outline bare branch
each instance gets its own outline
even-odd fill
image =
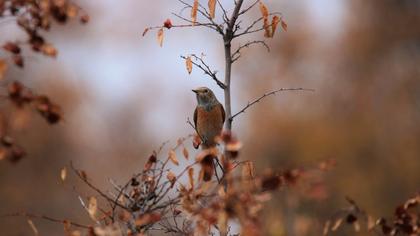
[[[129,209],[125,206],[120,204],[116,201],[103,192],[91,183],[82,175],[80,170],[78,170],[74,167],[72,163],[70,165],[75,174],[92,189],[96,192],[101,196],[107,200],[108,202],[113,203],[122,208],[127,210]]]
[[[186,22],[187,22],[192,24],[182,25],[174,25],[171,27],[198,27],[203,26],[214,30],[218,32],[219,32],[218,28],[219,26],[212,23],[208,23],[194,22],[193,21],[175,13],[173,13],[171,14],[182,20]]]
[[[258,28],[254,29],[254,27],[257,23],[261,22],[264,18],[265,17],[261,17],[255,20],[242,32],[234,35],[233,37],[236,38],[240,36],[257,32],[261,31],[265,29],[264,25]],[[279,12],[272,12],[274,13],[270,13],[269,16],[277,15],[281,16],[282,14]],[[267,26],[271,27],[273,25],[271,24]]]
[[[215,30],[221,34],[223,35],[223,31],[222,27],[221,27],[211,18],[210,14],[205,7],[203,7],[199,2],[199,9],[196,10],[209,21],[213,27],[210,27]],[[177,0],[186,6],[184,7],[187,8],[191,8],[194,7],[190,4],[182,0]],[[185,20],[185,18],[183,17],[184,19],[182,20]]]
[[[259,102],[263,99],[269,96],[274,95],[279,92],[284,91],[311,91],[311,92],[315,91],[314,89],[296,88],[281,88],[276,90],[275,90],[264,94],[251,102],[247,102],[249,103],[239,111],[230,117],[229,120],[233,121],[234,118],[242,113],[243,113],[252,106]]]
[[[251,41],[239,47],[232,55],[232,63],[239,59],[241,55],[240,52],[243,49],[249,47],[254,44],[260,44],[266,48],[268,52],[270,52],[270,48],[269,47],[266,43],[265,41],[259,40],[254,40],[256,41]]]
[[[58,219],[51,217],[43,215],[39,215],[30,213],[20,212],[22,213],[16,213],[1,215],[0,218],[5,217],[16,217],[21,216],[19,217],[36,218],[43,219],[49,221],[57,223],[66,224],[66,223],[71,225],[75,227],[89,229],[90,227],[90,226],[74,222],[67,220]]]
[[[211,71],[210,67],[206,64],[202,58],[192,54],[191,56],[196,60],[194,61],[190,61],[197,67],[202,70],[202,71],[213,79],[221,89],[225,89],[226,87],[226,85],[217,78],[216,73],[216,72]],[[183,58],[185,60],[188,58],[184,56],[181,56],[181,58]],[[199,61],[199,63],[195,62],[196,61]]]
[[[217,2],[219,6],[222,10],[223,14],[223,18],[226,24],[228,24],[229,20],[228,15],[227,17],[227,12],[221,3],[220,0],[217,0]]]
[[[238,14],[239,16],[246,13],[251,9],[258,3],[260,2],[260,0],[256,0],[255,2],[250,5],[250,6],[244,9],[240,12]]]

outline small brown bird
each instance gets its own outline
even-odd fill
[[[194,112],[194,122],[198,133],[202,140],[202,148],[205,149],[213,147],[217,144],[215,140],[216,137],[221,134],[221,133],[225,119],[225,113],[224,109],[222,105],[217,99],[212,90],[208,88],[204,87],[200,87],[191,91],[196,93],[197,102],[197,106]]]

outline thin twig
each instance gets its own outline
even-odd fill
[[[269,24],[268,26],[264,26],[264,25],[259,28],[255,29],[254,28],[255,25],[260,22],[264,19],[264,17],[260,17],[252,22],[245,30],[240,33],[234,35],[233,38],[236,38],[240,36],[257,32],[261,31],[266,29],[266,27],[272,27],[273,24]],[[282,14],[279,12],[273,12],[268,15],[270,16],[277,15],[281,16]]]
[[[7,217],[16,217],[21,216],[19,217],[36,218],[43,219],[49,221],[57,223],[65,224],[69,224],[75,227],[83,228],[88,229],[91,227],[89,226],[67,220],[64,220],[51,217],[43,215],[39,215],[30,213],[20,212],[22,213],[16,213],[1,215],[0,218]]]
[[[240,51],[245,48],[247,48],[254,44],[260,44],[266,48],[268,52],[270,52],[270,48],[269,47],[266,43],[265,41],[259,40],[255,40],[253,41],[247,42],[247,43],[239,47],[232,55],[232,63],[239,59],[241,55]]]
[[[248,109],[255,104],[259,102],[263,99],[271,95],[274,95],[279,92],[284,91],[315,91],[314,89],[298,88],[282,88],[275,90],[264,94],[251,102],[247,102],[249,103],[239,111],[233,115],[229,118],[232,122],[234,118],[242,113],[243,113]]]
[[[226,87],[226,86],[223,82],[218,79],[216,73],[212,71],[211,70],[209,66],[205,63],[203,59],[193,54],[191,56],[196,60],[190,62],[194,65],[200,69],[207,75],[211,77],[211,79],[213,79],[221,89],[225,89]],[[185,60],[187,59],[187,57],[183,56],[180,57]],[[198,60],[201,64],[194,62]]]

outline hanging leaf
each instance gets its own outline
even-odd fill
[[[209,0],[208,3],[210,17],[213,19],[215,16],[216,0]]]
[[[287,27],[288,27],[287,23],[282,19],[281,20],[281,26],[285,32],[286,30],[287,32]]]
[[[192,190],[194,187],[194,170],[191,166],[188,170],[189,182]]]
[[[163,46],[164,32],[163,28],[162,28],[158,30],[157,35],[157,39],[160,46],[161,47]]]
[[[263,24],[264,30],[264,37],[269,38],[270,38],[272,34],[271,31],[268,18],[264,18]]]
[[[3,80],[5,77],[5,73],[7,69],[7,64],[5,60],[1,59],[0,60],[0,80]]]
[[[261,13],[264,18],[268,18],[269,12],[266,6],[265,6],[261,1],[259,5]]]
[[[176,154],[174,150],[170,150],[169,153],[169,159],[172,160],[170,161],[176,165],[179,165],[179,161],[177,159]]]
[[[149,30],[149,28],[145,28],[142,34],[143,38]]]
[[[43,44],[41,48],[42,53],[47,56],[56,57],[57,55],[57,49],[53,46],[50,44]]]
[[[280,18],[277,16],[273,16],[271,25],[272,29],[272,33],[271,37],[275,36],[274,35],[279,22],[280,22]]]
[[[67,171],[66,167],[64,167],[61,169],[60,176],[62,181],[64,182],[67,176]]]
[[[97,199],[94,197],[90,197],[88,200],[88,205],[87,209],[90,217],[94,220],[96,221],[96,215],[98,206],[97,205]]]
[[[39,232],[35,225],[31,219],[28,219],[27,221],[32,230],[34,234],[34,235],[38,236],[39,234]]]
[[[192,60],[190,56],[186,58],[186,68],[189,74],[191,74],[193,65],[192,62]]]
[[[197,18],[197,13],[199,4],[198,0],[194,0],[193,6],[191,10],[191,20],[193,25],[195,25]]]
[[[184,158],[188,160],[189,158],[189,152],[188,151],[184,146],[183,151],[183,156],[186,157]]]
[[[176,176],[173,172],[169,171],[167,175],[167,178],[171,184],[170,188],[171,186],[171,189],[174,185],[176,181]]]
[[[255,168],[253,162],[249,161],[248,161],[243,165],[242,172],[242,178],[247,179],[251,179],[255,177]]]

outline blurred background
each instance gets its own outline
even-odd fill
[[[314,88],[316,92],[284,92],[268,98],[237,118],[234,123],[234,131],[244,144],[241,159],[255,161],[259,171],[269,167],[276,169],[315,165],[320,161],[330,158],[337,160],[337,167],[326,175],[326,194],[315,198],[296,193],[292,190],[276,193],[265,212],[264,227],[266,235],[321,235],[324,221],[345,204],[344,196],[350,196],[374,216],[391,215],[394,207],[420,190],[420,3],[416,0],[329,1],[323,0],[288,1],[264,0],[270,11],[281,11],[288,25],[288,32],[278,30],[274,39],[267,40],[272,52],[257,46],[244,51],[240,60],[233,66],[233,112],[238,111],[250,100],[270,90],[282,87],[297,87]],[[75,22],[63,27],[54,27],[47,37],[60,51],[56,60],[28,52],[24,71],[11,66],[7,74],[8,80],[19,80],[39,93],[46,94],[63,107],[65,121],[51,128],[42,118],[28,115],[29,110],[14,110],[9,114],[14,120],[12,133],[28,153],[27,157],[15,165],[5,161],[0,162],[0,214],[24,211],[89,223],[88,215],[83,209],[72,186],[76,186],[78,192],[88,195],[92,193],[70,175],[67,185],[60,182],[60,169],[71,161],[79,168],[84,169],[99,187],[110,188],[108,177],[121,182],[142,168],[148,155],[164,141],[176,139],[193,132],[185,120],[192,117],[196,101],[191,89],[200,86],[211,87],[223,102],[222,91],[195,67],[189,76],[180,55],[204,53],[209,64],[223,76],[224,65],[223,46],[220,36],[206,29],[173,29],[165,31],[163,47],[159,47],[154,30],[141,37],[144,27],[158,25],[170,17],[175,25],[178,21],[170,13],[180,11],[181,5],[174,0],[144,1],[79,0],[78,4],[89,13],[91,20],[85,27]],[[24,218],[1,218],[2,235],[29,235],[31,231]],[[0,22],[0,43],[23,36],[12,22]],[[42,235],[61,235],[62,225],[35,219],[34,221]],[[261,15],[257,8],[243,19],[244,24]],[[252,39],[262,39],[263,33],[237,40],[235,46]],[[343,228],[335,235],[354,235],[353,230]]]

